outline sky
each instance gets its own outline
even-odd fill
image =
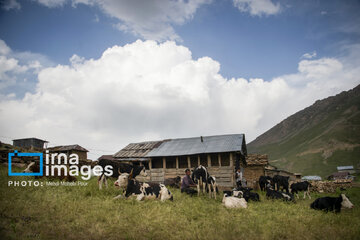
[[[360,1],[311,0],[297,1],[273,0],[186,0],[180,1],[150,0],[1,0],[0,5],[0,140],[7,143],[16,138],[35,137],[48,140],[50,146],[72,144],[78,144],[88,149],[90,159],[95,159],[103,154],[113,154],[129,143],[170,138],[188,137],[237,133],[244,133],[248,143],[287,117],[321,99],[358,86],[360,80]]]

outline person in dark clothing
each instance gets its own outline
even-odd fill
[[[198,194],[197,193],[197,191],[192,187],[196,187],[195,183],[192,180],[190,176],[191,172],[190,173],[190,169],[186,169],[185,172],[186,175],[183,178],[181,186],[181,192],[184,193],[184,192],[190,195]]]

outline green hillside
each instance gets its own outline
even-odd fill
[[[284,120],[248,144],[248,151],[251,153],[264,153],[268,154],[272,165],[294,172],[300,172],[304,175],[319,175],[324,177],[336,171],[336,166],[343,165],[354,165],[354,167],[360,167],[360,85],[350,91],[344,92],[332,97],[317,101],[312,106],[300,111]]]

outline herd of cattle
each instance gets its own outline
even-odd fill
[[[164,180],[164,184],[150,182],[146,183],[137,181],[135,178],[140,175],[146,177],[147,174],[144,166],[139,166],[102,159],[97,164],[103,167],[110,164],[113,168],[113,174],[111,177],[118,179],[113,184],[124,191],[114,199],[134,197],[139,201],[146,199],[158,199],[162,201],[169,200],[173,201],[173,195],[166,186],[179,188],[181,183],[181,178],[179,177]],[[266,175],[259,178],[259,184],[261,191],[266,191],[266,197],[269,199],[278,199],[295,202],[294,194],[299,198],[298,193],[303,192],[304,194],[303,199],[307,196],[311,199],[310,192],[310,188],[311,184],[307,181],[294,183],[289,187],[289,177],[276,175],[272,178]],[[241,186],[229,191],[224,191],[222,202],[226,208],[247,208],[248,201],[260,201],[260,197],[258,193],[252,191],[253,189],[245,186]],[[215,177],[210,175],[206,167],[201,165],[193,169],[191,177],[197,188],[197,194],[208,192],[210,198],[212,197],[216,198],[218,191]],[[338,197],[326,197],[318,198],[309,206],[313,209],[319,210],[340,212],[341,208],[353,208],[354,206],[345,194],[342,194]],[[102,185],[108,186],[106,177],[103,173],[98,179],[99,189],[102,189]],[[30,171],[34,164],[30,163],[26,171]]]

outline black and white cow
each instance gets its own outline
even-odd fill
[[[341,208],[353,208],[354,206],[346,196],[345,194],[340,194],[339,197],[324,197],[316,199],[310,206],[312,209],[319,210],[323,210],[327,212],[330,211],[334,211],[334,209],[336,213],[339,213],[341,210]]]
[[[260,201],[259,193],[251,192],[252,188],[244,187],[237,187],[239,188],[235,188],[231,191],[223,191],[224,194],[227,194],[227,196],[232,196],[244,198],[247,202],[252,201]]]
[[[289,193],[289,176],[287,176],[275,175],[272,180],[272,182],[274,186],[275,190],[279,191],[281,187],[286,190],[287,193]]]
[[[272,179],[270,176],[260,176],[259,179],[259,184],[261,191],[266,191],[266,186],[267,184],[271,183]]]
[[[194,169],[191,177],[193,181],[197,186],[198,197],[200,194],[200,190],[201,188],[204,194],[206,190],[209,194],[210,199],[213,195],[216,200],[216,194],[218,191],[217,189],[216,178],[210,175],[205,167],[201,165],[200,165]]]
[[[291,189],[291,193],[296,194],[296,195],[299,200],[299,197],[298,192],[304,191],[304,195],[303,197],[305,200],[306,196],[307,195],[311,200],[310,192],[310,188],[311,184],[307,181],[303,181],[305,182],[299,182],[291,184],[290,189]]]
[[[144,200],[147,199],[159,199],[162,201],[169,200],[173,201],[173,196],[171,192],[168,190],[164,184],[152,183],[142,183],[137,181],[133,178],[131,172],[129,176],[128,174],[128,179],[126,188],[125,193],[125,198],[128,198],[132,196],[135,196],[138,201]],[[120,195],[114,198],[118,199],[116,198],[120,198],[124,195],[120,194]],[[123,174],[118,178],[118,179],[123,176],[127,176]]]
[[[123,173],[128,173],[132,172],[134,178],[139,175],[146,177],[147,175],[146,171],[144,166],[140,166],[132,165],[125,163],[123,163],[116,161],[105,159],[100,159],[98,163],[103,169],[108,165],[112,166],[113,172],[112,176],[110,176],[117,179],[119,175]],[[99,176],[98,181],[99,189],[102,189],[102,184],[103,182],[107,188],[107,181],[106,177],[103,172],[103,174]]]
[[[287,201],[294,201],[294,198],[292,194],[290,193],[288,193],[277,191],[273,189],[272,188],[270,184],[268,184],[266,190],[266,196],[267,198],[276,199],[281,199]]]
[[[209,191],[210,199],[213,195],[216,200],[216,194],[219,192],[218,189],[216,181],[216,178],[214,176],[210,176],[209,174],[207,182],[207,187],[208,185],[207,191]]]

